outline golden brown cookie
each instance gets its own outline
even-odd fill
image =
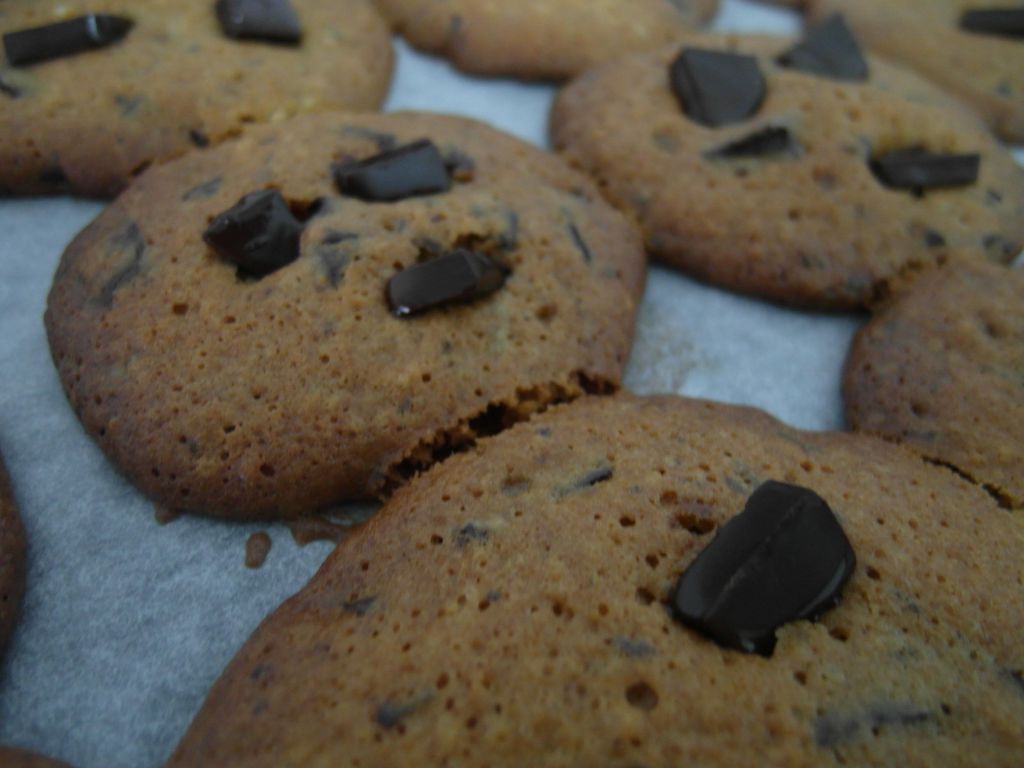
[[[750,116],[710,128],[685,113],[670,83],[669,66],[681,52],[679,46],[618,60],[583,75],[560,93],[553,112],[552,142],[571,163],[594,176],[615,205],[630,213],[642,225],[649,250],[655,258],[717,285],[794,305],[842,309],[869,305],[920,270],[953,260],[1011,260],[1024,242],[1024,173],[970,112],[919,79],[876,60],[868,61],[868,82],[833,79],[781,66],[778,59],[794,42],[780,39],[692,36],[685,47],[756,55],[766,91]],[[978,159],[977,179],[952,188],[918,190],[891,187],[874,168],[896,153],[918,151]]]
[[[953,267],[927,275],[872,318],[860,331],[849,352],[843,385],[847,419],[851,428],[905,443],[932,460],[949,465],[986,487],[1008,507],[1024,508],[1024,280],[1024,271],[979,264]]]
[[[24,529],[12,494],[8,475],[0,456],[0,659],[13,632],[18,616],[25,585],[25,555],[26,545]]]
[[[718,0],[561,0],[556,4],[545,0],[518,0],[512,3],[495,0],[375,0],[383,15],[418,49],[447,56],[459,69],[472,73],[538,79],[566,79],[600,62],[631,52],[663,45],[710,18],[718,7]]]
[[[821,18],[839,11],[872,50],[910,67],[960,96],[986,118],[992,130],[1004,140],[1024,143],[1024,43],[1021,39],[968,31],[961,27],[960,20],[965,12],[991,8],[1020,9],[1019,3],[984,0],[929,0],[923,3],[909,0],[810,0],[811,18]]]
[[[86,429],[138,488],[168,508],[232,517],[294,516],[340,500],[378,495],[429,464],[551,403],[617,387],[629,349],[645,270],[639,236],[585,179],[556,158],[474,121],[426,114],[396,113],[385,115],[324,114],[249,131],[240,139],[178,160],[144,174],[67,248],[55,279],[45,316],[52,352],[70,401]],[[202,240],[214,220],[248,194],[270,188],[284,196],[279,208],[301,232],[291,263],[261,278],[243,272]],[[342,194],[334,173],[359,161],[424,138],[433,140],[449,190],[390,202],[365,202],[357,189]],[[476,254],[504,277],[487,296],[405,317],[388,296],[413,266],[435,269],[456,252]]]
[[[215,685],[169,765],[277,765],[650,766],[1020,765],[1024,757],[1024,649],[1018,632],[1023,618],[1024,527],[977,487],[897,446],[859,435],[805,433],[787,427],[760,411],[671,397],[645,399],[623,395],[560,406],[437,467],[400,490],[369,524],[339,547],[309,585],[265,620]],[[752,491],[770,478],[798,484],[817,492],[829,505],[855,550],[856,566],[838,604],[817,620],[783,624],[770,658],[727,649],[674,620],[665,603],[680,575],[743,507]]]
[[[228,37],[218,20],[215,1],[158,0],[130,3],[107,0],[68,0],[58,3],[40,3],[33,0],[5,0],[0,6],[0,35],[94,14],[113,15],[133,22],[126,34],[108,46],[46,61],[14,65],[0,52],[0,191],[12,194],[72,192],[92,196],[113,196],[152,162],[222,141],[252,122],[277,122],[295,114],[333,109],[374,109],[383,101],[389,85],[393,56],[387,27],[369,0],[289,0],[301,26],[301,43],[291,44],[258,39]]]
[[[16,748],[0,746],[0,764],[6,768],[69,768],[66,763]]]

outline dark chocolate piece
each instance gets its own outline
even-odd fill
[[[364,617],[370,610],[373,605],[376,601],[376,597],[371,596],[344,603],[341,608],[346,612],[353,614],[359,617]]]
[[[800,148],[786,127],[776,126],[765,126],[748,135],[707,152],[706,157],[717,159],[768,158],[783,155],[794,157],[800,155]]]
[[[932,153],[919,148],[893,151],[870,161],[871,170],[881,183],[894,189],[909,190],[918,195],[929,189],[967,186],[976,182],[980,165],[980,154],[944,154]]]
[[[1024,37],[1024,8],[993,8],[968,11],[961,16],[960,23],[961,28],[968,31],[984,34],[1018,38]]]
[[[6,81],[0,76],[0,93],[2,93],[6,96],[15,99],[20,97],[22,92],[20,88]]]
[[[387,297],[392,313],[398,317],[406,317],[448,304],[469,302],[493,293],[505,284],[505,271],[487,255],[463,249],[457,249],[440,257],[406,268],[391,278],[387,286]]]
[[[455,535],[455,542],[458,547],[463,548],[471,543],[481,544],[488,542],[490,535],[490,531],[479,524],[471,522],[466,524],[457,531]]]
[[[184,193],[181,199],[184,201],[189,201],[207,199],[218,192],[222,184],[222,178],[218,176],[195,186]]]
[[[335,167],[335,181],[342,194],[373,202],[391,202],[410,197],[434,194],[447,191],[452,186],[448,170],[438,148],[429,140],[423,139],[407,145],[380,153],[364,160]]]
[[[285,43],[300,43],[302,36],[302,28],[297,15],[289,0],[217,0],[216,13],[225,36],[238,39],[255,39]]]
[[[685,47],[671,64],[669,70],[671,86],[685,114],[693,120],[708,127],[716,127],[744,120],[756,113],[763,101],[766,91],[766,84],[755,57],[736,54]]]
[[[124,17],[102,14],[93,14],[51,24],[8,33],[3,36],[3,43],[8,63],[13,66],[27,65],[112,45],[125,37],[135,24],[132,20]]]
[[[107,309],[112,308],[115,292],[136,278],[142,272],[142,264],[147,248],[147,242],[136,223],[130,222],[111,239],[107,254],[112,262],[116,257],[121,256],[121,265],[111,276],[102,287],[97,298],[99,304]],[[122,258],[127,254],[127,259]]]
[[[836,14],[809,30],[804,39],[780,55],[776,60],[781,66],[833,79],[849,81],[866,81],[869,74],[868,64],[864,58],[859,45],[841,15]]]
[[[239,275],[259,278],[278,270],[298,258],[302,227],[277,190],[264,190],[246,195],[232,208],[218,215],[203,234],[203,238],[221,257],[238,266]]]
[[[588,245],[579,231],[575,223],[570,223],[569,230],[573,243],[583,258],[584,262],[588,264],[592,263],[593,256]]]
[[[826,501],[809,489],[769,480],[754,491],[741,514],[721,526],[711,542],[681,576],[670,602],[675,615],[683,623],[711,637],[720,645],[770,657],[775,645],[775,630],[786,622],[815,618],[839,602],[841,590],[853,571],[856,562],[852,547]]]

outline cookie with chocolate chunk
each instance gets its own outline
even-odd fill
[[[984,116],[994,133],[1010,142],[1024,142],[1024,6],[1004,0],[930,0],[926,3],[903,0],[809,0],[811,18],[821,18],[840,11],[868,47],[884,56],[914,69],[962,98]]]
[[[13,632],[17,619],[24,590],[25,578],[25,532],[12,494],[8,475],[0,456],[0,659]]]
[[[294,516],[343,499],[381,495],[413,473],[548,404],[617,387],[631,343],[635,311],[643,285],[644,257],[639,235],[583,178],[552,156],[476,122],[428,114],[398,113],[381,116],[326,114],[247,131],[240,139],[150,170],[72,242],[62,258],[49,298],[45,326],[66,393],[86,429],[134,484],[167,508],[230,517]]]
[[[32,0],[7,0],[0,5],[0,133],[0,192],[8,194],[72,193],[104,197],[114,196],[151,163],[223,141],[252,122],[275,122],[300,113],[337,109],[366,110],[376,108],[387,94],[393,57],[387,26],[369,0],[228,0],[181,3],[175,0],[149,0],[143,3],[79,0],[43,4]]]
[[[1010,261],[1024,242],[1024,173],[969,110],[915,75],[866,56],[840,20],[833,19],[801,41],[762,38],[693,36],[685,45],[617,60],[581,76],[559,94],[552,118],[553,142],[569,161],[595,177],[615,205],[628,212],[642,225],[649,251],[657,259],[722,287],[794,305],[845,310],[870,305],[921,270],[950,261]]]
[[[1006,507],[1024,508],[1024,408],[1024,271],[993,265],[960,265],[925,276],[873,317],[859,333],[851,347],[843,382],[847,421],[853,429],[905,443],[932,460],[950,466],[988,488]]]
[[[543,0],[520,0],[502,3],[485,0],[376,0],[378,7],[395,29],[419,49],[446,56],[460,69],[470,73],[538,79],[565,79],[595,64],[634,51],[657,47],[670,41],[708,19],[717,10],[718,0],[562,0],[556,4]]]
[[[263,622],[216,684],[168,765],[270,766],[295,764],[553,766],[894,765],[910,754],[922,765],[1019,765],[1024,758],[1024,649],[1018,635],[1023,616],[1024,527],[977,487],[951,472],[928,464],[909,451],[866,436],[799,432],[756,410],[672,397],[644,398],[623,395],[562,405],[439,465],[399,491],[369,524],[341,544],[310,583]],[[823,590],[831,607],[812,620],[785,620],[769,655],[738,651],[677,620],[681,586],[700,558],[726,578],[704,594],[731,615],[717,615],[718,626],[775,620],[776,600],[748,602],[749,591],[773,590],[772,579],[751,583],[756,573],[786,577],[833,542],[838,528],[851,546],[856,565],[841,591]],[[765,501],[765,487],[776,497],[768,510],[777,520],[734,571],[715,544],[733,539],[738,520]],[[787,520],[805,520],[806,503],[818,507],[828,525],[790,526]],[[810,580],[838,563],[820,561]]]

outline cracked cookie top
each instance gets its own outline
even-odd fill
[[[966,480],[901,448],[863,435],[795,431],[760,411],[674,397],[642,398],[621,394],[557,407],[429,471],[396,493],[374,519],[339,546],[308,585],[265,620],[214,686],[169,765],[271,766],[293,764],[520,766],[801,766],[894,765],[912,754],[919,765],[1019,765],[1024,754],[1024,646],[1020,641],[1024,532],[1019,520]],[[853,568],[840,596],[812,620],[789,617],[778,629],[770,655],[747,654],[676,619],[679,579],[710,559],[697,588],[712,603],[710,624],[760,626],[804,590],[845,560]],[[735,530],[755,502],[798,512],[786,483],[829,506],[857,558],[836,558],[821,522],[799,513],[735,572],[716,551],[761,533]]]
[[[51,349],[69,399],[86,429],[137,487],[168,508],[237,518],[297,515],[340,500],[381,495],[426,466],[555,402],[617,388],[629,349],[645,263],[639,237],[623,217],[602,201],[591,184],[556,158],[476,122],[449,117],[402,113],[371,116],[324,114],[248,131],[239,139],[149,170],[72,242],[63,257],[50,294],[46,320]]]

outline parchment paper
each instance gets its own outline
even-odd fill
[[[284,526],[240,525],[185,517],[163,527],[155,522],[153,506],[117,475],[81,429],[64,398],[49,355],[41,319],[50,282],[63,248],[102,208],[100,204],[66,199],[0,200],[0,439],[30,540],[28,587],[21,623],[0,674],[0,743],[34,749],[83,768],[160,766],[173,749],[216,677],[263,617],[308,580],[331,548],[325,541],[298,548]],[[673,392],[759,406],[793,425],[811,429],[841,428],[839,376],[848,343],[862,318],[796,312],[718,291],[660,268],[651,269],[627,385],[640,393]],[[420,55],[399,42],[397,77],[386,108],[426,109],[478,117],[540,146],[546,146],[546,121],[554,87],[458,76],[445,62]],[[736,0],[725,0],[717,28],[794,34],[800,28],[795,14]],[[274,544],[262,569],[250,570],[244,566],[245,540],[256,530],[269,530]]]

